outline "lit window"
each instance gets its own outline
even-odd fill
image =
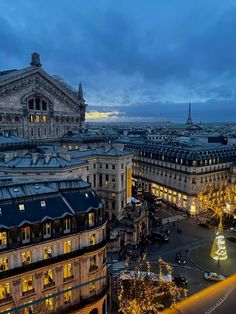
[[[95,255],[91,257],[90,258],[90,264],[89,271],[91,272],[97,270],[98,268],[96,264],[96,255]]]
[[[0,287],[0,300],[6,299],[7,298],[11,296],[10,288],[10,284],[8,283],[4,283],[6,284],[1,284]]]
[[[43,234],[44,238],[47,238],[51,236],[51,223],[49,222],[47,222],[43,224]]]
[[[44,248],[43,251],[43,259],[47,259],[52,257],[52,247],[50,246],[48,246]]]
[[[54,270],[50,269],[44,272],[43,282],[45,288],[46,287],[50,285],[53,285],[54,283],[53,275],[53,271]]]
[[[30,264],[32,261],[32,256],[31,251],[25,251],[27,252],[23,252],[22,255],[22,263],[23,265]]]
[[[64,250],[64,253],[68,253],[71,252],[71,241],[65,241],[63,246]]]
[[[95,283],[91,283],[90,282],[89,287],[90,294],[94,294],[96,291],[96,287]]]
[[[29,122],[32,123],[34,122],[34,115],[30,114],[29,117]]]
[[[26,243],[30,242],[30,227],[24,227],[22,228],[21,229],[21,235],[22,243]]]
[[[0,271],[3,271],[8,270],[8,258],[6,257],[2,257],[4,258],[0,258]]]
[[[89,236],[89,244],[91,245],[95,245],[96,243],[96,241],[95,234],[93,234]]]
[[[95,220],[95,218],[94,213],[90,213],[89,212],[88,217],[89,226],[94,226]]]
[[[47,121],[47,116],[43,115],[42,117],[41,115],[41,121],[44,123],[48,122]]]
[[[0,232],[0,248],[3,248],[7,246],[7,233],[5,232]]]
[[[64,304],[67,304],[71,302],[72,296],[72,291],[71,290],[64,293]]]
[[[33,280],[32,276],[28,276],[24,278],[23,277],[22,284],[22,290],[23,294],[25,293],[33,290]]]
[[[52,311],[54,307],[53,303],[53,299],[51,296],[49,299],[48,297],[45,301],[45,307],[47,312],[48,312]]]
[[[24,211],[25,209],[25,208],[24,204],[19,204],[19,209],[20,211]]]
[[[63,268],[63,270],[64,280],[72,277],[73,276],[72,271],[72,264],[70,263],[66,264],[65,264]]]
[[[45,201],[41,201],[41,207],[46,207],[46,202]]]

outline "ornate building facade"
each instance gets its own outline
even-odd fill
[[[83,97],[83,90],[80,82],[77,93],[70,86],[61,81],[58,77],[52,76],[42,69],[39,53],[33,53],[29,67],[19,70],[12,70],[0,72],[0,133],[3,134],[9,133],[31,139],[55,139],[59,138],[69,131],[76,131],[80,130],[84,127],[86,103]]]
[[[213,144],[199,145],[178,145],[154,144],[138,145],[129,148],[135,151],[133,161],[133,185],[140,188],[144,191],[148,191],[188,213],[194,217],[206,209],[200,208],[199,199],[199,195],[204,191],[207,186],[212,185],[217,189],[222,185],[231,185],[230,180],[232,176],[230,172],[231,167],[236,157],[236,147],[229,145],[217,145]]]
[[[11,312],[26,314],[39,313],[89,313],[106,314],[107,277],[106,270],[106,248],[107,244],[106,221],[103,205],[100,199],[87,183],[81,180],[66,180],[43,183],[13,184],[6,187],[0,187],[1,196],[0,207],[1,218],[0,223],[0,310],[2,314]]]

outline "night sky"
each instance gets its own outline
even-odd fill
[[[236,112],[236,0],[223,0],[112,0],[0,0],[0,71],[15,68],[19,69],[28,66],[32,51],[39,51],[44,69],[51,74],[59,75],[76,88],[81,80],[84,87],[84,95],[88,104],[88,119],[107,121],[153,121],[168,120],[176,122],[186,122],[188,102],[192,101],[193,120],[197,122],[202,121],[234,121]]]

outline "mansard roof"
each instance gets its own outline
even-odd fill
[[[186,144],[178,145],[159,144],[153,143],[151,144],[147,144],[140,146],[138,150],[141,155],[145,155],[147,154],[152,155],[152,158],[158,158],[158,156],[164,157],[168,157],[181,158],[191,160],[202,160],[207,159],[222,158],[227,157],[236,158],[236,146],[231,145],[227,145],[205,144]]]
[[[8,186],[0,187],[0,228],[7,228],[20,227],[26,224],[32,224],[42,222],[46,220],[52,220],[62,218],[69,215],[73,215],[76,213],[84,213],[94,209],[102,208],[102,202],[95,192],[90,189],[90,184],[80,179],[73,180],[55,181],[40,183],[34,183],[12,184]],[[24,209],[20,210],[18,205],[24,205]],[[42,201],[44,202],[42,206]]]

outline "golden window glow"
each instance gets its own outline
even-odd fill
[[[47,259],[52,257],[52,247],[50,246],[46,246],[48,247],[44,247],[43,252],[43,259]]]
[[[95,222],[95,218],[94,220],[95,216],[94,218],[94,213],[89,213],[88,216],[88,221],[89,219],[88,223],[89,221],[89,226],[93,226]]]
[[[3,271],[8,270],[8,258],[6,257],[2,258],[0,258],[0,271]]]
[[[89,236],[89,244],[91,245],[95,245],[96,243],[96,241],[95,234],[93,234]]]
[[[33,290],[33,280],[32,276],[28,276],[24,278],[23,277],[22,284],[22,291],[23,293]]]
[[[35,116],[35,120],[38,124],[40,121],[40,116],[38,115]]]
[[[24,204],[19,204],[19,209],[20,211],[24,211],[25,209],[25,208]]]
[[[51,269],[48,270],[44,272],[43,282],[44,286],[46,286],[50,284],[54,283],[53,276],[53,270]]]
[[[51,297],[45,300],[45,305],[47,312],[52,311],[54,307],[53,302],[53,298]]]
[[[45,115],[41,116],[41,118],[42,122],[46,123],[47,122],[47,118],[49,118]]]
[[[25,251],[27,252],[23,252],[22,255],[22,263],[23,265],[30,264],[32,261],[32,256],[31,251]]]
[[[8,283],[4,283],[6,284],[1,284],[0,287],[0,300],[6,299],[6,298],[11,296],[10,288],[10,284]]]
[[[89,286],[90,294],[91,294],[95,293],[96,289],[96,287],[95,283],[90,283]]]
[[[64,253],[68,253],[71,252],[71,241],[65,241],[63,246],[64,252]]]
[[[67,304],[71,302],[72,296],[72,291],[71,290],[64,293],[64,304]]]
[[[2,248],[6,246],[7,244],[7,233],[5,232],[0,232],[0,247]]]
[[[32,115],[29,115],[29,122],[32,123],[34,122],[34,115],[30,114]]]
[[[70,263],[66,264],[65,264],[63,268],[64,279],[69,278],[73,276],[72,271],[72,264]]]

